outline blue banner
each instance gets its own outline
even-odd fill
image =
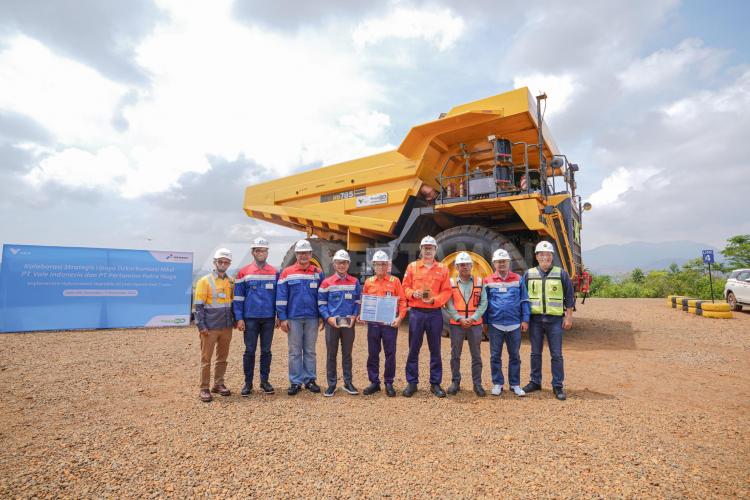
[[[4,244],[0,272],[0,332],[16,332],[42,330],[172,326],[188,325],[190,321],[192,286],[193,254],[188,252],[151,251],[20,245]]]

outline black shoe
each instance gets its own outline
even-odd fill
[[[293,384],[289,387],[287,392],[289,396],[293,396],[299,393],[302,387],[298,384]]]
[[[393,386],[393,384],[387,383],[386,382],[385,387],[386,393],[388,397],[394,397],[396,396],[396,392]]]
[[[431,391],[435,396],[439,398],[442,398],[446,397],[446,394],[439,384],[432,384],[431,387]]]
[[[477,384],[474,385],[474,390],[475,394],[479,397],[485,397],[486,395],[486,393],[484,389],[481,385]]]
[[[533,382],[529,382],[526,386],[523,387],[524,392],[529,393],[533,392],[538,391],[542,388],[541,387],[540,385]]]
[[[380,385],[379,383],[371,383],[370,385],[363,390],[363,394],[366,395],[370,395],[380,391],[381,390]]]
[[[360,394],[357,388],[350,382],[344,384],[344,386],[343,390],[349,394],[354,395]]]
[[[334,385],[330,386],[328,386],[328,387],[324,393],[324,396],[328,397],[332,397],[336,391],[336,386]]]
[[[447,390],[448,395],[455,395],[459,392],[460,388],[460,387],[459,383],[453,381]]]
[[[267,381],[261,381],[260,386],[261,390],[266,394],[273,394],[276,392],[275,391],[272,385]]]
[[[249,395],[253,392],[252,385],[245,384],[242,389],[241,392],[241,396],[245,397],[249,397]]]
[[[405,389],[402,393],[404,397],[411,397],[417,390],[417,384],[415,384],[409,383]]]
[[[305,384],[305,388],[311,392],[314,393],[320,393],[321,391],[320,387],[316,384],[314,380],[312,380]]]
[[[555,395],[558,400],[562,401],[566,400],[567,396],[565,392],[564,391],[563,387],[553,387],[553,391]]]

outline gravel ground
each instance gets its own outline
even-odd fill
[[[589,299],[579,310],[564,345],[568,402],[556,402],[549,388],[549,358],[545,349],[544,391],[522,399],[509,395],[479,399],[470,390],[468,345],[462,363],[465,384],[460,395],[437,400],[423,383],[415,397],[351,396],[340,391],[331,399],[305,392],[295,397],[286,396],[286,340],[277,329],[270,379],[278,394],[240,398],[242,337],[234,332],[227,383],[236,393],[207,405],[198,401],[198,338],[195,328],[64,332],[0,335],[0,383],[5,387],[0,432],[0,496],[6,497],[321,496],[563,497],[592,496],[706,497],[750,495],[750,355],[750,313],[736,313],[735,320],[710,320],[667,308],[663,299]],[[366,336],[360,327],[354,347],[354,382],[361,390],[366,384]],[[396,388],[405,387],[406,330],[402,328],[398,343]],[[529,346],[525,338],[522,347],[522,383],[528,382]],[[318,381],[325,380],[323,335],[318,342]],[[448,339],[443,342],[444,388],[450,382]],[[489,388],[489,345],[482,344],[485,388]],[[420,372],[426,381],[428,354],[424,344]]]

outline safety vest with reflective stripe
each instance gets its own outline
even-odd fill
[[[564,294],[561,268],[553,266],[544,278],[537,267],[531,268],[527,271],[527,280],[528,294],[531,307],[531,314],[543,314],[555,316],[564,316],[564,308],[563,304]]]
[[[452,277],[450,280],[452,291],[453,304],[458,313],[465,318],[471,317],[477,310],[480,302],[482,289],[482,277],[473,278],[473,286],[471,295],[468,302],[466,301],[462,291],[458,283]],[[482,325],[482,316],[472,323],[474,325]],[[461,323],[451,318],[449,324],[458,325]]]
[[[233,324],[232,303],[233,299],[234,281],[228,274],[225,279],[217,286],[215,275],[211,273],[200,279],[196,284],[195,301],[194,300],[196,325],[201,329],[207,329],[211,330],[215,329],[230,328]]]

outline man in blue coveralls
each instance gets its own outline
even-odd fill
[[[266,394],[274,394],[274,389],[268,381],[272,356],[271,347],[273,339],[274,329],[277,325],[275,305],[276,297],[276,285],[279,275],[278,271],[267,262],[269,243],[265,238],[256,238],[251,246],[254,262],[240,269],[235,281],[235,292],[233,306],[237,329],[244,333],[245,350],[243,356],[243,367],[245,383],[240,395],[247,397],[252,393],[256,351],[259,339],[261,344],[260,365],[260,389]]]

